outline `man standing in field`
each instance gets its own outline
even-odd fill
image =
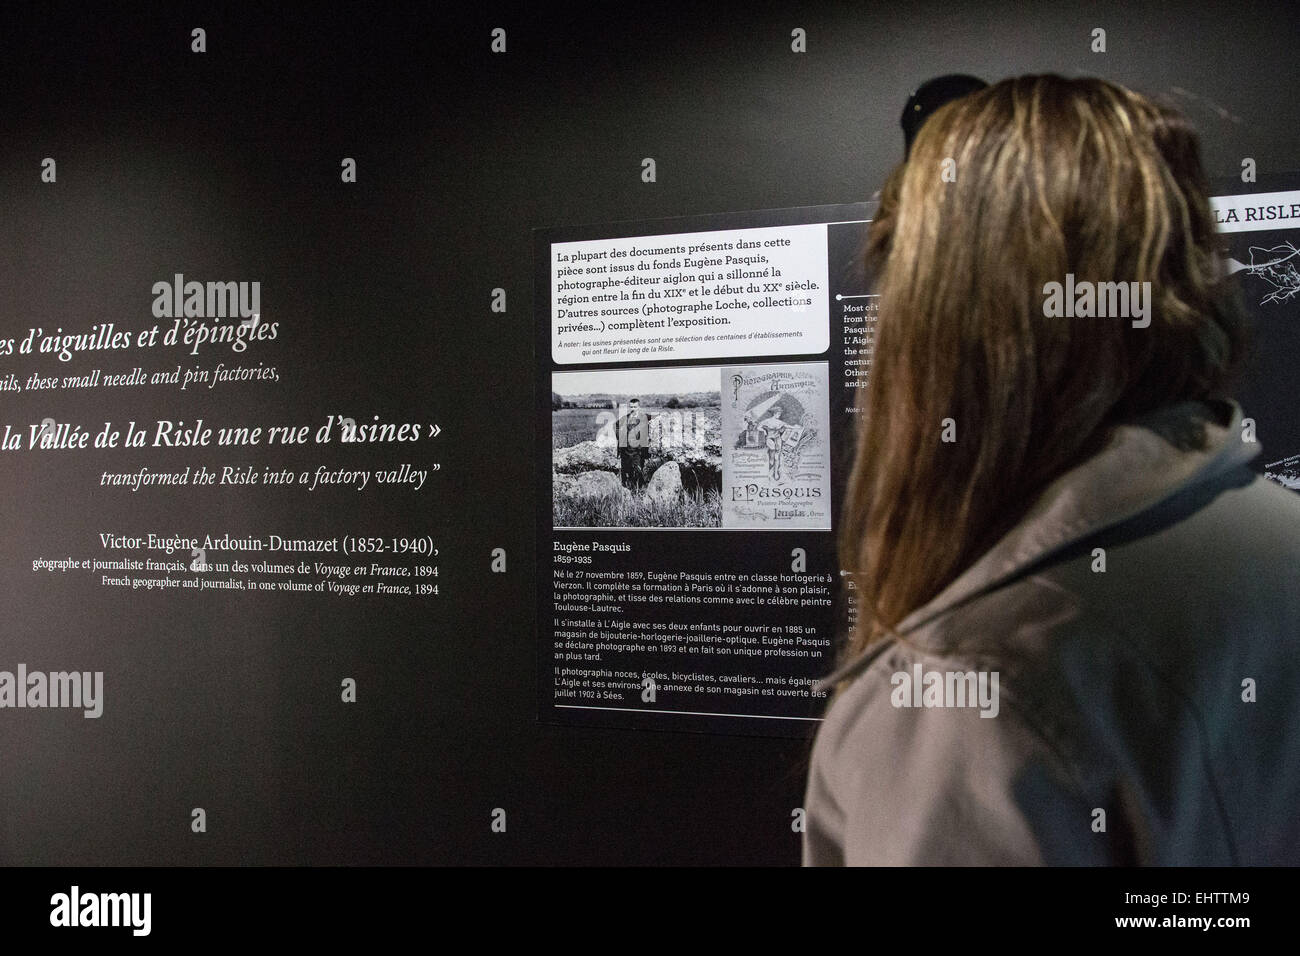
[[[641,411],[638,397],[629,398],[626,413],[616,420],[615,429],[620,465],[620,479],[623,486],[635,491],[643,484],[643,471],[649,452],[649,416]]]

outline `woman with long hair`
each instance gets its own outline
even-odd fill
[[[836,688],[814,746],[806,797],[805,864],[1086,863],[1189,864],[1297,862],[1300,835],[1300,499],[1248,469],[1260,446],[1226,388],[1244,348],[1243,317],[1220,263],[1197,137],[1178,113],[1112,83],[1047,75],[1012,78],[946,104],[929,118],[883,189],[867,252],[880,301],[874,358],[843,508],[840,551],[854,613],[844,660],[825,686]]]

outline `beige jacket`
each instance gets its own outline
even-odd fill
[[[1187,403],[1114,430],[1104,450],[1051,484],[1016,528],[896,630],[900,635],[839,668],[822,686],[852,677],[852,684],[832,702],[815,741],[806,793],[805,864],[1300,864],[1300,497],[1245,468],[1260,446],[1245,440],[1238,406]],[[1191,429],[1209,440],[1205,451],[1182,450],[1174,444]]]

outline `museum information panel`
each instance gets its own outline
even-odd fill
[[[538,591],[540,711],[545,719],[622,726],[799,736],[809,733],[826,701],[811,685],[831,669],[842,599],[834,542],[856,396],[868,377],[875,309],[859,264],[871,207],[854,204],[537,231],[535,241],[538,381]]]

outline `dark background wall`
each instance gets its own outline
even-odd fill
[[[902,150],[897,116],[910,89],[939,72],[970,72],[991,80],[1031,71],[1098,75],[1178,102],[1201,128],[1209,172],[1234,176],[1248,155],[1263,173],[1294,169],[1300,150],[1295,4],[1046,3],[505,6],[486,2],[460,6],[161,6],[149,16],[102,5],[7,10],[0,32],[0,338],[39,326],[147,325],[151,283],[172,277],[261,280],[263,309],[282,323],[278,342],[243,357],[280,366],[282,381],[201,393],[4,395],[3,422],[164,418],[314,422],[331,413],[440,423],[442,474],[420,494],[100,490],[98,471],[206,460],[163,452],[0,456],[0,663],[105,670],[105,716],[96,722],[54,712],[0,712],[0,862],[78,864],[560,862],[796,863],[799,849],[789,813],[801,803],[805,741],[556,727],[536,722],[533,621],[532,227],[867,200]],[[100,530],[268,532],[282,526],[294,533],[430,533],[441,542],[443,596],[435,602],[349,604],[327,596],[125,593],[30,571],[32,557],[88,553]],[[0,370],[74,373],[98,360],[13,359]],[[321,452],[250,450],[243,459],[315,467]],[[358,704],[339,704],[339,677],[358,679]],[[488,552],[505,547],[511,571],[489,574]],[[190,833],[190,808],[207,809],[208,833]],[[57,158],[58,184],[41,184],[39,162]],[[342,157],[358,160],[358,183],[339,182]],[[189,53],[192,27],[207,29],[208,52]],[[508,832],[489,832],[491,808],[508,810]],[[507,29],[508,53],[489,52],[490,30]],[[789,52],[792,28],[807,30],[808,53]],[[508,290],[508,313],[488,310],[493,288]],[[641,183],[640,161],[655,157],[659,181]],[[1107,53],[1089,51],[1093,28],[1107,30]],[[404,455],[377,450],[370,465]]]

